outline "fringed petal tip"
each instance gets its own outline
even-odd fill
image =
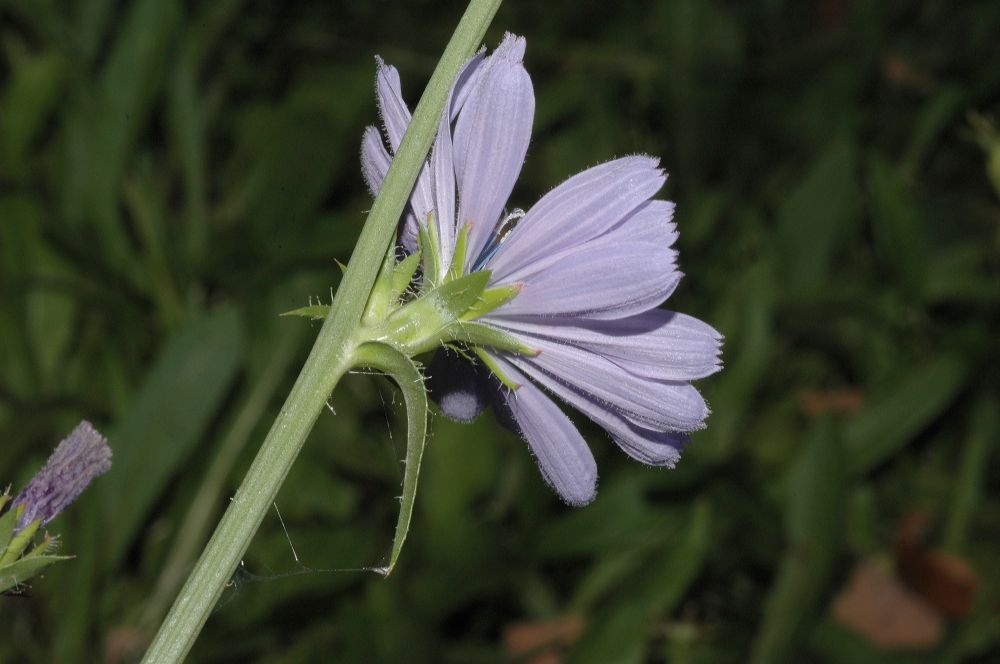
[[[495,50],[492,57],[508,61],[514,64],[522,64],[526,48],[526,41],[524,37],[510,32],[505,32],[501,42]]]
[[[397,89],[401,89],[401,80],[397,68],[390,64],[386,63],[384,59],[379,55],[375,55],[375,60],[377,69],[376,80],[376,90],[383,84],[387,84],[392,86]]]

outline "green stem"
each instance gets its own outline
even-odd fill
[[[305,365],[241,485],[144,657],[144,662],[168,663],[179,662],[186,656],[244,554],[334,387],[355,361],[356,334],[367,299],[421,167],[430,148],[450,86],[460,68],[479,45],[502,0],[471,0],[430,80],[367,219],[329,313]]]
[[[179,528],[150,599],[146,602],[139,623],[140,629],[151,630],[161,621],[169,608],[173,597],[183,581],[206,538],[219,504],[219,498],[227,488],[232,469],[260,419],[260,415],[273,400],[278,387],[293,361],[307,328],[303,327],[296,331],[282,335],[273,346],[265,367],[249,392],[225,437],[220,441],[218,453],[209,468]]]

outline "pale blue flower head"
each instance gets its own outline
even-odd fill
[[[655,158],[641,155],[620,158],[580,172],[549,192],[526,212],[508,209],[508,200],[525,159],[534,115],[534,89],[523,63],[526,40],[508,33],[491,56],[480,53],[469,61],[455,81],[430,156],[417,181],[400,229],[400,246],[413,252],[422,226],[436,243],[441,273],[421,275],[423,280],[442,281],[456,251],[465,250],[464,271],[490,270],[490,286],[518,285],[517,297],[475,320],[511,335],[538,353],[531,355],[489,347],[475,349],[482,362],[474,364],[446,348],[438,351],[429,369],[431,394],[445,414],[460,421],[470,421],[491,403],[501,421],[525,438],[545,479],[568,504],[579,505],[594,499],[598,469],[589,448],[572,422],[548,396],[555,395],[600,425],[627,454],[647,464],[673,467],[691,431],[703,428],[710,409],[691,382],[720,370],[721,335],[708,324],[689,316],[658,308],[682,279],[672,246],[677,238],[672,202],[652,199],[667,179]],[[410,120],[396,69],[379,60],[376,89],[387,141],[371,126],[362,141],[362,171],[371,190],[377,192]],[[468,224],[466,242],[459,241]]]

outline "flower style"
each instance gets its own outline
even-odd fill
[[[720,370],[721,335],[709,325],[690,316],[657,308],[681,281],[672,244],[677,238],[672,202],[652,199],[667,179],[655,158],[639,155],[617,159],[583,171],[552,190],[527,211],[504,211],[528,149],[534,110],[532,82],[522,63],[526,40],[508,33],[491,56],[481,52],[469,61],[454,83],[430,155],[419,176],[401,226],[399,242],[405,252],[422,252],[421,292],[480,271],[487,271],[491,303],[465,315],[506,343],[463,340],[479,361],[469,363],[467,353],[441,348],[429,367],[431,395],[448,417],[469,422],[491,402],[500,420],[526,439],[546,480],[568,504],[583,505],[594,498],[598,471],[589,447],[571,421],[541,388],[560,398],[600,425],[627,454],[646,464],[674,467],[690,431],[702,428],[710,410],[691,381]],[[396,69],[378,60],[376,91],[389,150],[377,129],[368,127],[362,141],[362,171],[372,192],[377,193],[410,120]]]

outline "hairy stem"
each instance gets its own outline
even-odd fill
[[[356,331],[384,256],[431,144],[452,81],[461,67],[479,45],[502,0],[471,0],[430,80],[367,219],[329,313],[301,373],[238,490],[144,657],[144,662],[168,663],[181,662],[190,650],[278,492],[288,472],[338,380],[355,363]]]

